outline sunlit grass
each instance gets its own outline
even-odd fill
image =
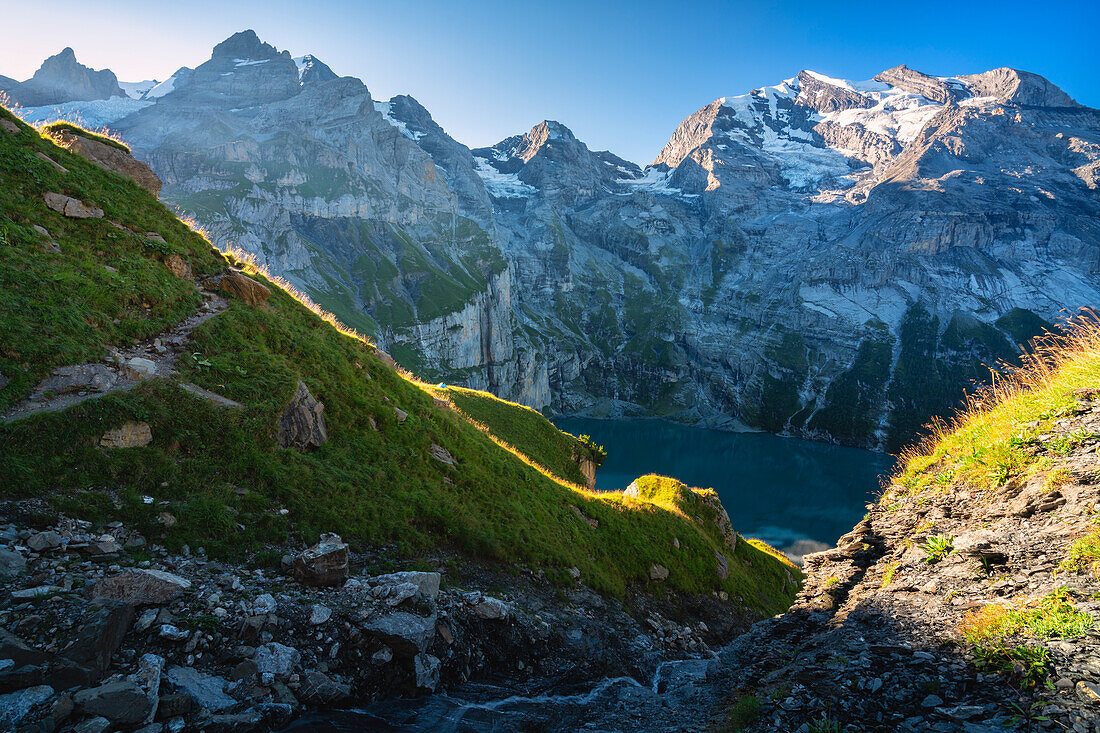
[[[1053,431],[1053,421],[1075,409],[1080,395],[1100,385],[1100,321],[1092,311],[1085,311],[1067,326],[1063,335],[1048,334],[1038,340],[1034,352],[1023,357],[1023,366],[1014,369],[1006,368],[990,388],[970,398],[953,422],[933,424],[930,438],[917,448],[907,451],[901,456],[900,469],[890,481],[908,493],[917,493],[928,489],[946,490],[961,484],[985,490],[993,490],[1012,480],[1025,476],[1042,457],[1038,454],[1043,450],[1063,456],[1080,443],[1093,437],[1086,434],[1058,436],[1043,447],[1037,436]]]
[[[131,149],[117,132],[104,127],[94,130],[82,126],[69,121],[61,120],[53,120],[39,126],[39,133],[61,147],[67,147],[62,140],[61,133],[66,132],[100,142],[130,154]]]

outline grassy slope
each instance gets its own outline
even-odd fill
[[[588,454],[588,446],[573,436],[558,430],[538,412],[530,408],[503,400],[485,392],[457,387],[448,387],[445,394],[452,404],[470,418],[484,426],[488,431],[557,477],[565,481],[583,486],[587,484],[575,457]]]
[[[73,408],[0,426],[0,483],[4,498],[42,497],[54,507],[87,518],[119,518],[159,537],[158,513],[169,512],[178,520],[164,539],[169,545],[202,544],[213,554],[241,554],[292,538],[309,541],[322,531],[337,531],[357,545],[394,543],[406,557],[445,546],[476,557],[538,567],[563,580],[574,565],[592,586],[614,594],[647,581],[649,565],[660,562],[672,571],[666,585],[686,593],[725,589],[759,612],[774,613],[789,605],[794,590],[781,563],[745,542],[732,554],[730,578],[720,582],[714,559],[715,542],[700,525],[651,502],[582,493],[551,478],[495,442],[459,413],[435,407],[428,392],[382,365],[370,345],[338,331],[273,283],[271,299],[258,309],[234,300],[228,311],[204,324],[194,333],[195,358],[181,360],[182,377],[246,404],[245,411],[218,409],[159,379]],[[222,266],[210,247],[140,188],[66,153],[24,126],[18,137],[0,131],[0,171],[5,242],[0,248],[0,367],[13,382],[0,392],[4,405],[27,393],[49,367],[98,357],[107,343],[126,344],[180,320],[198,304],[194,288],[166,272],[160,251],[142,237],[123,234],[104,220],[64,220],[40,204],[43,191],[62,191],[103,207],[110,217],[140,232],[156,231],[201,273]],[[273,437],[277,418],[300,377],[325,405],[330,442],[310,454],[278,449]],[[150,422],[155,440],[148,447],[109,451],[96,447],[102,432],[132,419]],[[30,225],[43,224],[61,241],[62,256],[43,253]],[[34,150],[44,151],[71,171],[66,175],[33,160]],[[428,456],[434,442],[459,461],[453,468]],[[571,504],[600,522],[595,530],[573,512]],[[103,275],[106,261],[119,269],[116,277]],[[395,406],[410,414],[399,423]]]
[[[50,143],[20,121],[20,135],[0,134],[0,301],[0,372],[13,383],[0,392],[0,412],[27,393],[53,367],[102,357],[104,345],[128,344],[161,331],[193,312],[201,299],[192,285],[170,275],[161,260],[172,252],[190,261],[198,274],[213,272],[225,264],[205,240],[169,214],[153,197],[132,183]],[[41,195],[52,191],[79,198],[106,211],[103,219],[71,220],[47,208]],[[62,254],[47,253],[41,246],[50,240],[33,229],[34,224],[44,227],[61,247]],[[70,171],[64,174],[35,153],[44,153]],[[141,235],[153,231],[165,237],[166,245]],[[109,221],[124,222],[136,235],[117,229]],[[2,118],[17,121],[7,110],[0,108]]]
[[[1100,325],[1090,319],[1073,328],[1065,337],[1049,336],[1040,342],[1036,354],[1026,358],[1024,367],[998,384],[989,392],[971,400],[952,425],[937,425],[932,437],[924,446],[906,454],[894,482],[913,494],[929,489],[948,490],[957,485],[964,484],[992,491],[1019,477],[1049,468],[1050,460],[1039,457],[1033,449],[1039,445],[1038,436],[1052,432],[1054,420],[1072,413],[1078,403],[1077,390],[1097,388],[1100,383]],[[1084,437],[1070,434],[1047,444],[1055,453],[1066,452]]]

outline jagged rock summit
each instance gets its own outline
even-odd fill
[[[46,59],[30,80],[20,83],[5,77],[0,77],[0,90],[8,95],[13,101],[26,106],[46,105],[74,101],[98,100],[125,96],[114,73],[108,69],[97,71],[79,63],[72,47],[66,47],[57,54]]]

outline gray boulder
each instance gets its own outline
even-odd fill
[[[26,568],[26,560],[21,554],[13,550],[5,549],[0,549],[0,577],[14,577],[24,572]]]
[[[348,547],[337,534],[327,533],[321,535],[318,543],[298,555],[294,562],[294,577],[301,583],[312,586],[341,586],[348,578]]]
[[[152,704],[145,691],[138,684],[128,681],[115,681],[93,688],[79,691],[72,698],[78,710],[87,715],[101,716],[119,725],[135,725],[144,721],[152,709]]]
[[[414,669],[416,685],[418,689],[430,691],[434,691],[440,682],[441,662],[437,657],[424,653],[414,656]]]
[[[280,678],[289,677],[296,670],[302,656],[295,648],[274,642],[270,642],[257,648],[252,661],[256,664],[257,670],[260,674],[270,673]]]
[[[92,597],[123,601],[136,605],[161,605],[173,601],[191,588],[191,582],[185,578],[168,572],[150,569],[130,569],[115,575],[107,577],[97,582],[93,587],[91,593]]]
[[[363,623],[361,628],[366,632],[373,634],[385,643],[396,650],[402,650],[410,654],[426,651],[436,634],[436,616],[422,617],[406,612],[398,611]]]
[[[40,685],[0,695],[0,730],[13,731],[17,729],[22,725],[32,722],[32,716],[35,711],[44,711],[45,705],[54,695],[54,689],[47,685]]]
[[[226,693],[227,681],[220,677],[203,673],[190,667],[172,666],[165,670],[163,679],[171,685],[188,696],[200,709],[212,712],[220,712],[228,709],[236,705],[236,700]]]

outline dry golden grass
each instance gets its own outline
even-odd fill
[[[930,437],[920,445],[902,453],[899,468],[889,482],[909,494],[930,489],[948,490],[960,483],[990,491],[1023,474],[1039,459],[1034,449],[1037,435],[1050,431],[1053,420],[1072,409],[1080,396],[1100,385],[1100,319],[1092,310],[1083,310],[1080,315],[1065,325],[1062,335],[1047,334],[1036,340],[1034,352],[1024,356],[1021,367],[1005,367],[997,373],[991,386],[968,398],[953,420],[932,424]],[[882,499],[887,501],[894,493],[887,490]]]

